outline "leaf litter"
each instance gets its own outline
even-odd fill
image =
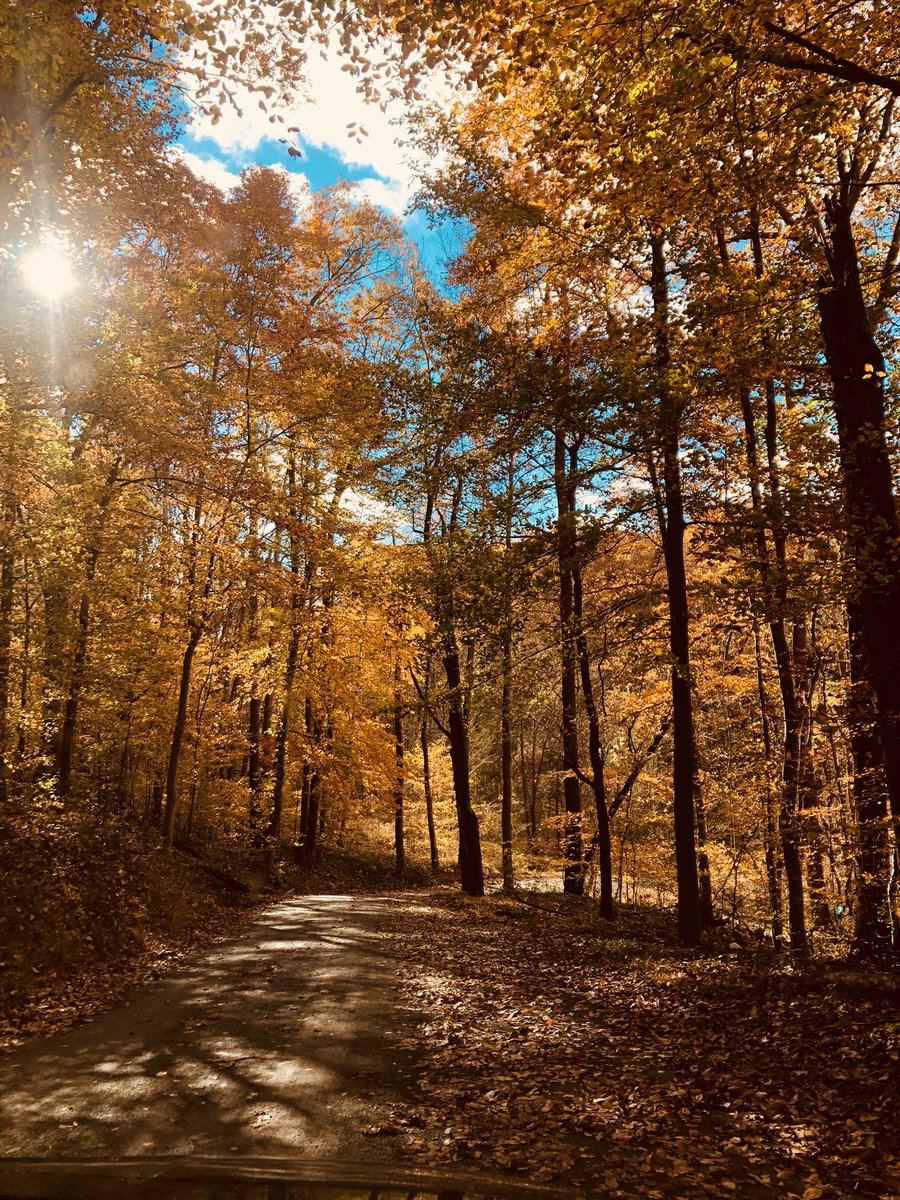
[[[403,1043],[421,1062],[402,1143],[404,1155],[420,1163],[496,1168],[606,1196],[636,1198],[737,1195],[755,1200],[779,1197],[832,1200],[866,1197],[894,1200],[900,1195],[900,990],[896,978],[823,967],[800,970],[773,956],[730,949],[727,942],[704,951],[682,951],[669,933],[669,914],[624,912],[615,924],[599,923],[588,900],[534,908],[500,896],[478,901],[441,890],[399,906],[383,935],[402,964],[397,987],[402,1005],[420,1013],[418,1032]]]

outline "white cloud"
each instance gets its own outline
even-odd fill
[[[581,487],[576,490],[576,504],[579,509],[595,509],[602,508],[607,498],[606,493],[594,488]]]
[[[370,202],[385,209],[392,214],[398,216],[402,215],[404,209],[412,193],[413,189],[410,183],[404,180],[393,180],[389,182],[375,178],[365,178],[355,182],[355,188]]]
[[[227,165],[217,159],[209,157],[204,157],[178,146],[174,150],[195,176],[225,192],[229,191],[239,183],[240,178],[238,174],[229,169]]]
[[[342,495],[340,503],[341,507],[365,524],[383,526],[389,532],[398,528],[403,519],[403,514],[396,508],[367,492],[349,488]]]
[[[402,100],[386,100],[384,109],[366,100],[357,89],[355,76],[341,69],[349,60],[341,51],[336,35],[322,52],[312,51],[305,69],[305,92],[266,101],[267,111],[260,109],[260,97],[246,92],[237,94],[237,108],[224,106],[217,120],[200,113],[195,118],[190,132],[198,139],[208,139],[225,153],[249,159],[263,141],[282,135],[286,127],[296,127],[295,137],[301,144],[333,153],[350,168],[369,168],[389,183],[382,188],[380,180],[362,180],[363,191],[373,200],[394,212],[402,210],[400,185],[406,189],[403,202],[414,189],[417,176],[415,163],[411,161],[412,131],[407,107]],[[428,90],[432,99],[446,102],[453,92],[449,80],[435,75]],[[270,114],[278,116],[278,124],[269,120]]]

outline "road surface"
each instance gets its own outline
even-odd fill
[[[397,899],[321,896],[291,898],[264,912],[237,935],[182,964],[176,973],[138,991],[128,1003],[81,1027],[28,1043],[0,1062],[0,1156],[101,1157],[136,1155],[272,1155],[373,1160],[394,1157],[392,1106],[404,1103],[402,1080],[414,1069],[397,1048],[401,1035],[414,1024],[411,1013],[397,1010],[395,984],[402,965],[377,933]]]

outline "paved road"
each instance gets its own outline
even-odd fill
[[[177,973],[138,992],[131,1001],[85,1026],[32,1042],[0,1061],[0,1156],[106,1157],[127,1155],[240,1154],[362,1158],[392,1158],[393,1136],[364,1136],[364,1130],[389,1124],[391,1105],[404,1099],[400,1082],[413,1067],[395,1048],[396,1037],[411,1023],[409,1014],[396,1010],[394,985],[401,966],[376,932],[395,902],[389,898],[325,897],[292,898],[263,913],[237,936],[184,963]]]

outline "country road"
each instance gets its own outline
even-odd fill
[[[203,1154],[277,1155],[390,1159],[395,1137],[370,1135],[390,1124],[391,1105],[403,1103],[402,1079],[410,1077],[396,1046],[412,1015],[397,1009],[395,983],[401,966],[378,937],[378,928],[397,901],[389,898],[293,897],[259,915],[237,935],[184,962],[177,972],[135,994],[129,1002],[81,1027],[31,1042],[0,1062],[0,1156],[81,1157]]]

